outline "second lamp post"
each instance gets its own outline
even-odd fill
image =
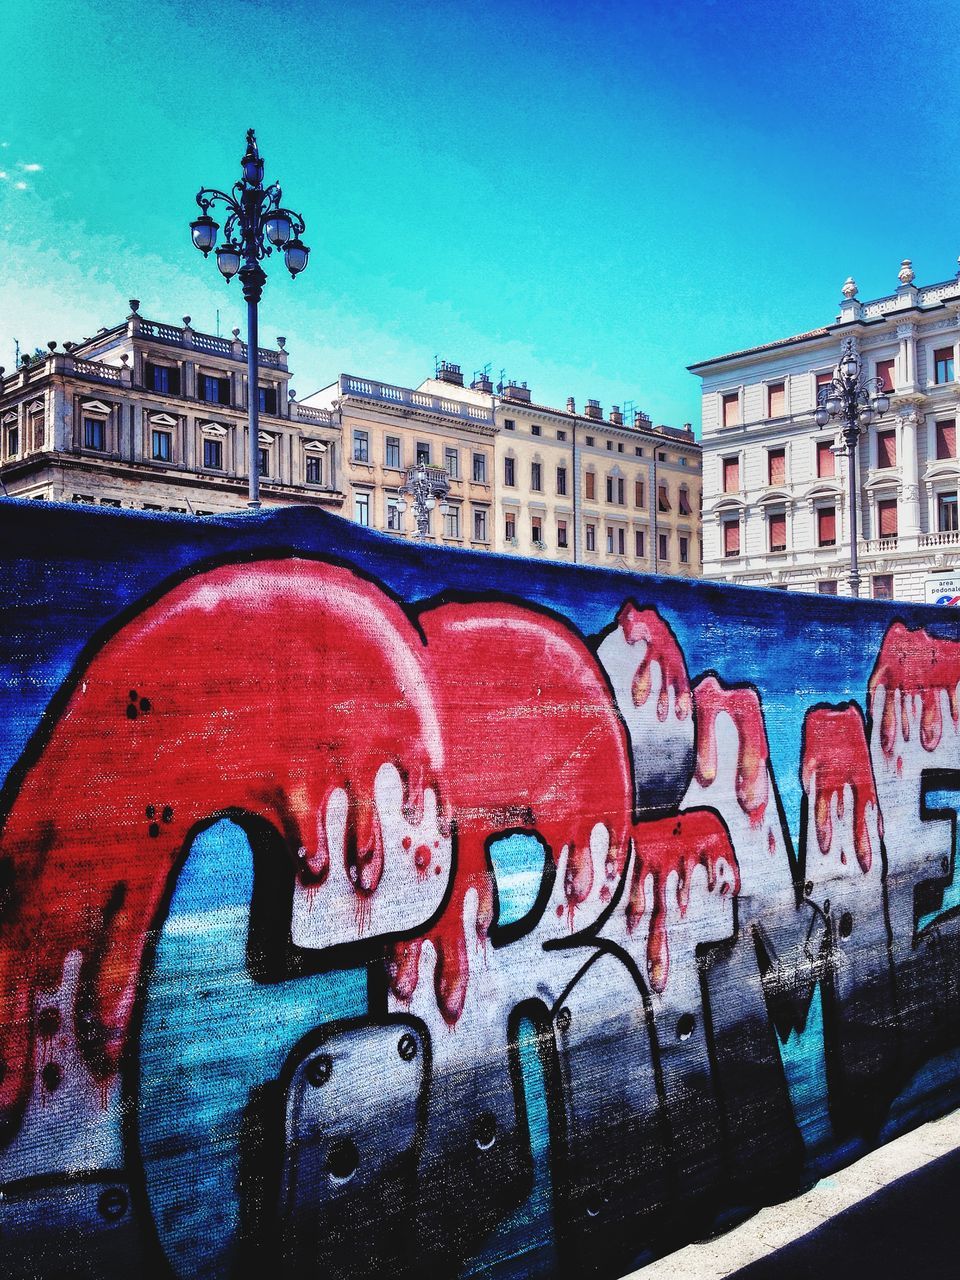
[[[841,357],[830,384],[820,388],[815,418],[818,427],[824,427],[832,420],[839,420],[849,463],[850,559],[850,593],[853,598],[859,596],[860,580],[858,561],[858,492],[856,466],[860,434],[868,428],[875,415],[885,413],[889,407],[889,398],[885,391],[882,379],[864,377],[862,370],[862,361],[851,339],[847,339]]]
[[[249,509],[259,510],[259,447],[258,306],[267,277],[259,263],[275,249],[284,251],[285,263],[293,278],[307,266],[309,250],[300,239],[306,227],[302,215],[281,207],[282,191],[278,184],[263,187],[264,163],[259,154],[254,129],[247,132],[247,150],[241,161],[242,179],[234,185],[230,194],[216,189],[202,188],[196,198],[202,214],[191,223],[192,242],[206,257],[215,246],[219,225],[209,214],[210,208],[217,203],[225,205],[228,211],[224,226],[225,242],[216,249],[217,266],[227,282],[239,273],[247,308],[248,426]]]

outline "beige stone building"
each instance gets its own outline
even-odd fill
[[[78,343],[52,344],[48,355],[25,358],[18,370],[0,378],[1,481],[9,496],[205,515],[245,509],[247,500],[247,401],[246,348],[235,331],[232,339],[197,332],[185,316],[182,327],[145,320],[135,300],[125,321]],[[283,338],[276,349],[259,349],[261,497],[265,504],[314,503],[339,511],[343,503],[339,472],[340,424],[331,413],[294,403],[288,393],[289,372]]]

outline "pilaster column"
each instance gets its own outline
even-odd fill
[[[916,325],[912,323],[897,324],[897,335],[899,343],[898,361],[900,374],[903,380],[902,386],[898,385],[897,389],[915,393],[918,389],[917,383],[916,336]]]
[[[920,512],[917,440],[919,430],[923,424],[922,416],[916,406],[908,406],[897,411],[900,430],[902,486],[898,518],[898,537],[904,550],[915,550],[920,532]]]

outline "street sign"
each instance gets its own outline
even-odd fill
[[[933,574],[928,576],[925,582],[925,602],[929,604],[960,607],[960,572],[951,572],[944,574]]]

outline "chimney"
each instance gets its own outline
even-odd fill
[[[609,419],[610,423],[616,425],[622,425],[623,419],[619,406],[613,405],[610,412]]]
[[[519,384],[510,379],[504,388],[502,394],[504,398],[527,403],[531,403],[531,394],[526,382]]]
[[[575,414],[576,410],[574,397],[571,396],[567,398],[566,404],[566,408],[567,412],[571,414]]]
[[[634,417],[634,428],[649,428],[651,424],[651,420],[648,414],[641,410],[636,410]]]
[[[602,420],[602,411],[599,401],[595,399],[587,399],[585,406],[585,414],[588,418],[599,421]]]
[[[464,381],[460,365],[443,360],[437,363],[436,374],[437,380],[457,386],[463,387]]]
[[[474,373],[473,379],[470,385],[470,389],[488,394],[492,393],[493,386],[490,377],[485,371],[481,370]]]

